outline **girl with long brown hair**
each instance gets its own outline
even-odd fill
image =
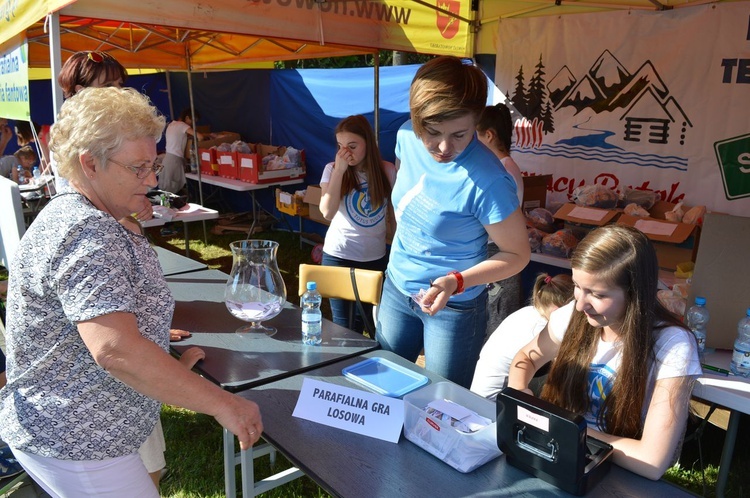
[[[587,422],[590,434],[613,445],[615,464],[651,479],[659,479],[675,459],[686,425],[692,382],[701,372],[696,343],[691,333],[657,301],[658,264],[654,247],[643,233],[632,227],[610,225],[594,230],[582,240],[571,258],[572,275],[575,286],[573,302],[552,313],[547,327],[518,353],[511,364],[509,387],[525,390],[535,371],[549,360],[554,360],[541,397],[571,411],[582,414]]]
[[[396,169],[392,163],[382,160],[373,131],[365,116],[355,114],[340,121],[335,130],[338,149],[335,161],[326,165],[321,180],[321,196],[320,209],[323,216],[332,222],[325,237],[322,264],[329,266],[339,266],[384,271],[387,265],[386,248],[386,227],[389,214],[389,203],[392,185],[395,181]],[[330,302],[334,323],[362,332],[365,322],[358,310],[351,311],[353,302],[331,298]],[[371,314],[372,305],[364,305],[364,311]],[[355,314],[355,323],[349,323],[350,312]]]

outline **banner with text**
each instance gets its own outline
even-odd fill
[[[597,183],[619,191],[629,188],[656,190],[664,201],[706,206],[710,209],[744,216],[750,215],[750,121],[747,109],[750,102],[750,2],[733,2],[655,12],[635,11],[501,20],[499,25],[495,83],[514,110],[515,139],[512,154],[521,169],[533,174],[553,174],[552,191],[569,194],[579,185]]]
[[[0,54],[0,117],[28,121],[30,117],[30,112],[28,74],[28,46],[25,40],[18,47],[7,52]]]

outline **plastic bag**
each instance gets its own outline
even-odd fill
[[[671,290],[659,290],[657,293],[657,299],[667,310],[678,316],[684,316],[686,309],[686,304],[687,300]]]
[[[666,220],[674,222],[681,222],[684,214],[682,207],[683,203],[681,201],[675,205],[673,209],[664,213],[664,216]]]
[[[623,196],[623,201],[625,205],[632,204],[636,204],[646,210],[651,209],[658,199],[658,194],[654,191],[646,190],[626,189]]]
[[[631,216],[640,217],[649,217],[649,212],[640,205],[633,203],[629,203],[631,204],[626,205],[624,209],[624,213]]]
[[[706,210],[706,206],[696,206],[691,208],[684,214],[682,218],[682,222],[688,224],[693,224],[702,225],[703,221],[703,217],[705,216]]]
[[[569,229],[564,229],[548,235],[543,238],[541,249],[542,253],[563,258],[569,258],[578,243],[577,239]]]
[[[573,202],[580,206],[602,208],[606,209],[615,208],[618,202],[618,197],[615,191],[605,186],[593,184],[595,185],[584,185],[575,189],[571,196]]]
[[[555,228],[554,225],[555,221],[551,212],[543,208],[535,208],[527,213],[526,218],[529,225],[542,231],[549,233],[553,232]]]
[[[527,228],[528,237],[532,253],[533,252],[541,252],[542,239],[548,234],[538,229],[531,227]]]

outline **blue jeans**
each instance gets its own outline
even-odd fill
[[[418,305],[408,296],[403,294],[386,278],[378,314],[376,338],[383,349],[393,352],[410,361],[415,361],[423,348],[425,352],[425,365],[427,369],[469,389],[485,335],[487,316],[487,291],[485,290],[475,298],[461,302],[449,302],[445,308],[433,316],[423,313]]]
[[[364,321],[357,307],[355,302],[339,299],[329,299],[333,320],[333,322],[339,325],[361,333],[364,329]],[[364,262],[349,260],[329,255],[324,252],[322,259],[322,266],[350,267],[378,271],[385,271],[387,264],[387,255],[377,260]],[[367,303],[362,303],[364,311],[368,319],[370,324],[373,324],[373,318],[372,305]],[[354,318],[350,324],[350,316]]]

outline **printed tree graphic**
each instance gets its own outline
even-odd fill
[[[536,69],[529,83],[529,89],[526,95],[527,99],[527,112],[526,116],[531,122],[536,118],[541,119],[544,108],[545,99],[544,84],[544,77],[545,73],[541,55],[540,54],[539,62],[535,67]]]
[[[516,81],[514,94],[511,100],[516,110],[523,116],[528,116],[528,102],[526,94],[523,70],[523,66],[520,66]]]
[[[529,82],[528,89],[526,89],[523,68],[521,65],[515,79],[516,83],[513,96],[510,99],[517,111],[530,122],[541,122],[544,134],[554,132],[554,124],[553,111],[546,88],[545,73],[542,55],[540,54],[539,61],[535,67],[535,71]]]
[[[552,111],[551,104],[549,100],[547,100],[545,106],[544,112],[542,116],[543,128],[542,128],[545,134],[554,132],[554,119]]]

